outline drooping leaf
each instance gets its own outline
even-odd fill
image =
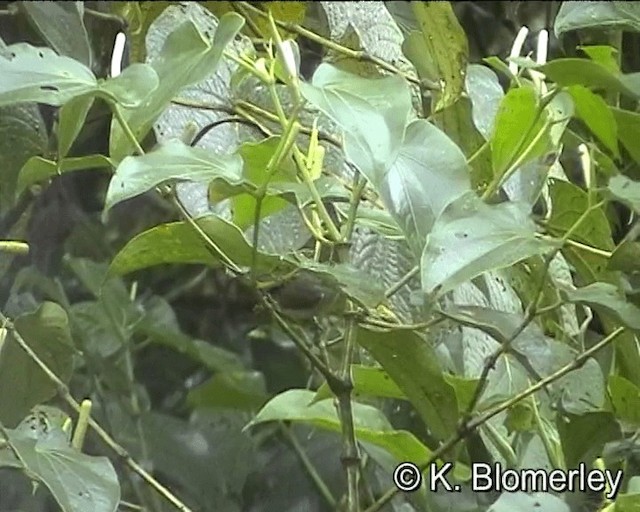
[[[7,426],[14,426],[23,418],[34,405],[44,402],[56,395],[58,390],[53,382],[16,342],[10,332],[0,350],[0,421]],[[52,302],[45,302],[34,312],[15,318],[15,327],[24,340],[39,357],[63,382],[67,383],[71,375],[74,350],[66,312],[58,305]]]
[[[59,112],[59,117],[57,133],[58,145],[58,159],[62,159],[66,157],[71,147],[81,130],[85,122],[88,113],[94,102],[93,94],[74,98],[63,105]]]
[[[152,63],[160,84],[146,99],[143,104],[125,115],[126,120],[138,140],[142,140],[151,128],[154,122],[178,92],[185,86],[199,82],[214,72],[227,43],[233,39],[244,23],[244,19],[235,13],[227,13],[221,18],[212,40],[200,32],[192,21],[187,21],[178,26],[167,39],[160,54]],[[117,160],[129,154],[134,149],[120,127],[113,123],[110,142],[110,155]]]
[[[431,452],[412,434],[406,431],[394,429],[383,414],[377,409],[371,406],[357,403],[353,403],[353,415],[356,438],[369,442],[385,449],[400,461],[411,461],[418,465],[427,461]],[[275,396],[262,408],[248,426],[270,421],[297,421],[313,425],[321,428],[340,432],[341,428],[340,420],[332,399],[313,403],[314,393],[308,390],[298,389],[292,389]]]
[[[97,79],[91,70],[79,62],[69,57],[57,55],[54,51],[48,48],[37,48],[25,43],[19,43],[6,47],[10,55],[6,58],[0,55],[0,106],[20,102],[35,102],[48,104],[54,106],[61,106],[72,98],[96,91],[98,86]]]
[[[180,181],[184,180],[188,181],[209,183],[215,179],[221,179],[235,186],[242,182],[242,159],[238,154],[226,155],[218,155],[206,149],[190,147],[179,140],[171,140],[159,145],[157,149],[140,156],[128,156],[118,166],[109,186],[105,200],[105,213],[109,211],[114,205],[125,200],[148,191],[160,184],[171,180]]]
[[[383,175],[395,158],[404,136],[405,128],[411,107],[411,98],[406,82],[398,76],[393,76],[377,79],[364,78],[348,73],[328,64],[321,64],[315,72],[312,84],[301,83],[301,91],[306,99],[335,121],[345,133],[345,152],[349,160],[374,184],[381,182]]]
[[[552,243],[535,238],[536,230],[527,210],[519,203],[504,203],[497,205],[487,205],[474,194],[470,193],[458,199],[448,206],[436,222],[431,233],[428,237],[421,261],[422,288],[427,293],[445,293],[460,284],[474,278],[487,271],[507,267],[531,256],[544,253],[553,247]]]
[[[99,84],[99,93],[111,99],[126,108],[138,108],[159,85],[159,79],[157,74],[153,67],[147,64],[135,63],[127,67],[117,77],[101,80]]]
[[[445,439],[455,431],[458,414],[457,409],[451,405],[455,403],[456,396],[452,387],[447,383],[431,346],[414,332],[401,330],[385,331],[359,328],[357,340],[378,362],[411,402],[424,422],[438,439]]]
[[[83,18],[84,14],[84,4],[80,2],[21,2],[17,5],[26,12],[28,20],[48,44],[52,48],[59,54],[75,59],[88,67],[91,67],[93,58],[91,46]]]
[[[568,91],[571,95],[573,99],[577,116],[584,122],[589,129],[600,141],[615,157],[619,156],[617,137],[618,133],[616,121],[603,98],[581,85],[575,85],[568,88]]]
[[[600,282],[596,282],[587,286],[573,290],[569,289],[562,292],[566,299],[572,302],[584,303],[603,308],[616,317],[626,326],[635,330],[640,330],[640,308],[629,302],[619,290],[617,287],[609,283]]]

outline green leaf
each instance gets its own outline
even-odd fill
[[[313,77],[313,84],[301,83],[301,91],[305,98],[337,123],[344,132],[346,157],[374,184],[381,182],[385,172],[393,162],[404,137],[405,128],[411,108],[411,97],[407,84],[401,77],[393,76],[377,79],[364,78],[348,73],[323,62],[318,68]]]
[[[437,218],[449,203],[472,189],[469,177],[470,172],[464,155],[445,133],[425,120],[416,120],[409,124],[395,160],[384,175],[374,184],[386,207],[393,216],[418,254],[422,251],[425,241]]]
[[[155,121],[181,89],[188,85],[197,83],[214,73],[222,55],[225,46],[233,39],[244,24],[244,18],[234,13],[228,13],[221,17],[212,42],[199,31],[193,21],[187,21],[178,26],[167,38],[159,55],[152,63],[159,81],[159,86],[146,99],[143,104],[125,115],[126,120],[138,140],[142,140],[149,131]],[[110,143],[110,155],[118,161],[130,153],[133,149],[132,145],[118,125],[113,122]]]
[[[608,107],[614,116],[617,127],[617,134],[624,147],[628,152],[635,162],[640,162],[640,148],[637,142],[640,135],[640,114],[633,112],[612,107]]]
[[[572,183],[561,180],[551,180],[549,191],[553,207],[548,222],[549,232],[555,236],[561,237],[572,227],[589,207],[589,200],[586,192]],[[591,211],[577,228],[573,232],[571,238],[586,245],[611,252],[614,248],[610,226],[604,211],[600,208]],[[581,278],[590,282],[601,279],[606,280],[607,257],[572,246],[564,246],[562,252],[576,269]]]
[[[121,74],[116,77],[100,81],[99,86],[99,94],[106,96],[109,99],[118,103],[126,108],[132,108],[139,107],[142,103],[159,85],[159,79],[157,74],[153,67],[147,64],[135,63],[123,70]]]
[[[425,292],[442,294],[478,276],[487,271],[507,267],[531,256],[544,253],[553,247],[552,243],[535,238],[536,228],[523,204],[511,202],[488,206],[473,193],[469,193],[448,206],[436,222],[428,239],[421,259],[422,287]]]
[[[15,341],[11,332],[0,349],[0,420],[4,425],[12,426],[22,419],[34,405],[44,402],[55,396],[58,390],[52,381]],[[67,315],[59,305],[51,302],[44,302],[35,312],[23,315],[15,319],[15,327],[25,341],[46,365],[65,383],[69,380],[72,370],[72,360],[75,351],[71,337]]]
[[[155,265],[171,263],[182,264],[197,264],[220,265],[220,256],[209,251],[206,244],[195,230],[187,221],[160,225],[144,232],[131,239],[112,261],[109,270],[111,274],[122,275]],[[252,262],[252,249],[242,233],[237,227],[215,215],[209,215],[196,219],[196,222],[230,260],[241,266],[250,266]],[[257,269],[266,273],[271,271],[281,263],[279,257],[258,253],[257,262]]]
[[[52,48],[60,55],[70,57],[91,68],[93,58],[91,46],[84,22],[84,5],[80,2],[19,2],[18,7],[24,10],[30,23],[48,44]]]
[[[95,457],[84,454],[72,448],[69,444],[65,433],[58,428],[54,428],[36,437],[30,427],[8,431],[9,441],[28,472],[39,480],[49,489],[64,512],[78,512],[90,510],[96,512],[116,512],[120,499],[120,488],[115,470],[107,457]]]
[[[355,397],[363,396],[368,397],[380,397],[407,400],[406,395],[391,378],[383,368],[359,365],[352,365],[351,370],[351,379],[354,387],[353,392]],[[334,396],[326,382],[324,382],[317,391],[314,398],[315,402]]]
[[[568,301],[582,303],[603,308],[616,317],[626,326],[635,330],[640,330],[640,308],[627,301],[624,295],[619,291],[617,287],[609,283],[597,282],[581,288],[564,290],[562,292]]]
[[[107,190],[104,209],[105,215],[115,204],[148,191],[160,184],[172,180],[184,180],[207,183],[216,179],[221,179],[233,185],[242,182],[242,160],[238,154],[226,155],[218,155],[207,149],[191,147],[176,139],[161,143],[155,150],[140,156],[128,156],[119,164]]]
[[[504,93],[497,76],[492,70],[485,66],[474,64],[468,65],[466,76],[466,90],[472,105],[472,113],[474,125],[486,140],[489,140],[494,129],[494,124]]]
[[[264,405],[268,398],[264,376],[260,372],[253,370],[245,370],[235,372],[225,371],[221,373],[217,373],[205,383],[189,391],[187,399],[189,404],[193,407],[199,407],[233,409],[254,411]]]
[[[629,428],[637,429],[640,425],[640,389],[630,381],[619,375],[610,375],[608,381],[608,389],[611,402],[616,418],[622,421]]]
[[[410,432],[394,429],[382,412],[371,406],[354,402],[352,406],[355,431],[357,439],[368,442],[386,449],[390,453],[399,461],[410,461],[419,465],[430,459],[431,451],[425,446]],[[314,393],[308,390],[300,389],[292,389],[275,396],[261,409],[253,420],[249,423],[248,427],[261,423],[271,421],[297,421],[337,432],[341,432],[341,423],[332,399],[313,403]]]
[[[81,63],[69,57],[59,56],[52,50],[48,48],[36,48],[25,43],[18,43],[7,47],[10,54],[8,58],[0,56],[0,106],[20,102],[35,102],[48,104],[54,106],[61,106],[72,98],[97,91],[97,81],[92,71]]]
[[[555,82],[560,86],[582,85],[589,88],[602,89],[608,92],[617,92],[635,99],[640,98],[640,73],[625,74],[615,73],[605,66],[591,60],[575,58],[568,58],[564,59],[555,59],[544,65],[535,68],[545,74],[547,78]]]
[[[60,160],[66,157],[71,147],[81,130],[85,122],[88,113],[94,102],[94,95],[86,95],[73,98],[62,106],[59,112],[59,118],[57,131],[58,147],[58,159]]]
[[[618,245],[609,259],[608,266],[608,270],[618,270],[630,273],[640,272],[640,242],[625,241]]]
[[[23,104],[0,107],[0,184],[0,213],[12,205],[16,197],[16,184],[20,170],[30,157],[42,154],[46,151],[48,144],[48,136],[46,127],[38,108],[37,104]]]
[[[495,120],[494,128],[491,140],[492,163],[494,176],[502,176],[518,159],[523,158],[520,163],[524,163],[539,156],[545,152],[549,144],[548,135],[549,126],[546,112],[539,104],[535,90],[530,87],[521,87],[510,90],[501,101]]]
[[[436,438],[444,440],[455,431],[458,418],[457,408],[452,406],[457,398],[454,391],[444,378],[435,353],[429,344],[414,332],[401,330],[385,331],[359,328],[357,342],[371,354],[409,399],[424,422]]]
[[[634,2],[614,2],[595,1],[582,4],[571,2],[563,2],[554,21],[554,33],[559,36],[569,31],[583,29],[611,29],[625,31],[640,31],[640,7]]]
[[[67,172],[89,169],[113,168],[114,164],[110,159],[102,155],[89,155],[89,156],[65,158],[58,162],[51,161],[38,156],[35,156],[29,159],[22,168],[19,175],[16,190],[16,196],[19,196],[25,189],[34,184]]]
[[[608,183],[607,188],[611,195],[640,214],[640,182],[632,180],[623,175],[618,175],[611,178]]]
[[[433,65],[437,80],[443,83],[442,92],[436,96],[438,98],[433,110],[437,111],[454,104],[461,96],[464,90],[464,75],[467,65],[469,48],[466,36],[449,2],[434,2],[430,3],[416,2],[411,4],[415,18],[427,52],[420,57],[430,60]],[[418,55],[413,57],[418,59]]]
[[[604,100],[600,96],[593,93],[585,87],[580,85],[575,85],[568,88],[574,102],[577,117],[583,121],[589,129],[600,141],[615,157],[619,157],[617,137],[617,126],[615,118]]]
[[[615,74],[619,74],[620,70],[618,62],[618,50],[612,46],[602,45],[589,45],[585,46],[577,46],[582,51],[592,60],[602,65],[611,72]]]

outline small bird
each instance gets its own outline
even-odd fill
[[[337,289],[330,286],[319,277],[309,272],[301,271],[290,279],[269,289],[268,292],[276,303],[283,315],[295,320],[309,320],[329,312],[336,306],[341,294]]]

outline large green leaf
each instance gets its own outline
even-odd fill
[[[135,63],[123,70],[123,72],[116,77],[100,81],[100,94],[117,102],[125,108],[132,108],[139,107],[144,100],[159,86],[159,78],[154,68],[147,64]]]
[[[563,2],[554,21],[554,32],[559,36],[569,31],[583,29],[610,29],[640,31],[640,7],[636,2],[602,1],[594,1],[585,3],[571,2]]]
[[[472,105],[472,113],[474,125],[486,140],[489,140],[493,131],[496,116],[499,110],[504,93],[497,76],[492,70],[485,66],[476,64],[468,65],[466,76],[466,90]]]
[[[611,412],[600,411],[587,413],[579,416],[569,414],[558,416],[557,425],[567,466],[571,468],[576,467],[579,463],[592,464],[594,459],[602,454],[602,450],[606,442],[620,439],[621,433],[620,426]]]
[[[191,147],[178,140],[171,140],[159,145],[155,150],[140,156],[128,156],[118,166],[108,188],[105,200],[105,213],[109,211],[115,204],[148,191],[160,184],[172,180],[186,180],[196,182],[207,183],[219,178],[233,185],[239,184],[242,180],[242,159],[238,154],[226,155],[218,155],[209,150]]]
[[[581,85],[575,85],[568,88],[568,91],[571,95],[573,99],[577,116],[584,122],[589,129],[600,141],[615,157],[619,156],[617,137],[618,134],[617,125],[613,115],[603,98]]]
[[[430,450],[425,446],[411,433],[403,430],[395,430],[381,411],[371,406],[353,402],[352,406],[355,431],[357,439],[369,442],[385,449],[399,461],[411,461],[418,465],[426,463],[430,456]],[[332,399],[314,402],[314,392],[302,389],[292,389],[275,396],[263,407],[249,424],[250,426],[269,421],[298,421],[337,432],[341,432],[341,423]]]
[[[112,261],[109,272],[115,274],[124,274],[159,264],[176,263],[219,265],[221,260],[220,254],[208,251],[206,244],[193,227],[187,221],[160,225],[138,235],[128,242]],[[241,231],[234,225],[213,214],[196,219],[196,222],[218,247],[224,255],[238,265],[250,266],[252,262],[252,249]],[[279,257],[258,253],[256,264],[258,270],[269,272],[281,263]]]
[[[640,425],[640,389],[630,381],[618,375],[610,375],[608,381],[608,389],[611,402],[616,418],[623,422],[626,428],[630,428],[637,429]]]
[[[531,256],[544,253],[553,247],[552,243],[536,238],[536,228],[524,204],[512,202],[495,205],[489,205],[480,200],[474,193],[469,193],[450,204],[436,222],[431,233],[428,237],[421,261],[422,289],[428,293],[444,293],[467,281],[476,277],[487,271],[507,267]]]
[[[406,395],[391,378],[383,368],[370,366],[358,365],[352,365],[351,370],[351,379],[354,387],[353,393],[356,398],[360,396],[379,397],[391,398],[407,400]],[[319,387],[313,401],[317,401],[334,396],[326,382]]]
[[[4,105],[22,102],[35,102],[58,106],[62,105],[74,97],[93,92],[98,88],[98,81],[91,70],[79,62],[69,57],[57,55],[54,51],[48,48],[36,48],[25,43],[18,43],[7,47],[10,54],[8,59],[0,55],[0,105]]]
[[[360,345],[366,348],[411,402],[426,425],[437,439],[445,439],[455,431],[458,418],[457,407],[451,406],[457,402],[454,390],[445,379],[432,347],[414,332],[400,330],[386,331],[360,328],[357,338]]]
[[[255,411],[265,404],[269,397],[266,391],[266,386],[263,374],[255,370],[242,370],[240,371],[224,371],[217,373],[210,379],[201,385],[190,390],[187,399],[189,404],[193,407],[222,408]]]
[[[71,147],[81,130],[85,122],[88,113],[94,103],[94,96],[89,94],[84,96],[79,96],[67,102],[60,108],[59,113],[57,134],[58,144],[58,159],[62,159],[66,157]]]
[[[48,488],[64,512],[84,512],[90,510],[96,512],[116,512],[120,499],[120,488],[115,470],[108,458],[90,456],[73,449],[69,444],[67,436],[60,428],[52,427],[45,432],[35,434],[33,428],[26,423],[14,430],[8,431],[9,441],[27,471]]]
[[[226,13],[221,19],[212,40],[201,33],[193,22],[187,21],[178,26],[167,38],[160,54],[152,63],[159,80],[159,86],[147,98],[143,104],[125,115],[127,122],[138,140],[142,140],[160,114],[183,87],[199,82],[214,72],[225,47],[236,35],[244,23],[244,19],[235,13]],[[129,154],[134,149],[120,127],[115,122],[112,126],[110,145],[110,155],[118,160]]]
[[[618,175],[611,178],[608,183],[607,188],[611,195],[637,212],[640,213],[640,182],[632,180],[623,175]]]
[[[394,160],[404,137],[405,128],[411,108],[411,96],[406,82],[398,76],[393,76],[377,79],[364,78],[348,73],[328,64],[321,64],[315,72],[312,84],[301,83],[301,90],[306,99],[317,107],[336,122],[344,132],[346,155],[374,185],[381,183],[384,174]]]
[[[18,6],[26,12],[28,20],[48,44],[52,48],[59,54],[72,58],[91,68],[93,58],[91,45],[84,22],[84,4],[80,2],[49,2],[38,1],[34,2],[19,2]]]
[[[502,100],[495,118],[494,130],[491,139],[491,148],[493,171],[495,176],[501,176],[517,161],[524,163],[542,154],[549,146],[548,133],[550,129],[548,122],[548,115],[539,103],[535,90],[530,87],[520,87],[509,91]]]
[[[13,339],[13,334],[9,335],[0,349],[0,421],[8,426],[12,426],[22,419],[34,405],[41,403],[55,396],[58,390],[53,382]],[[35,312],[23,315],[15,319],[15,327],[25,341],[46,365],[64,382],[68,382],[71,375],[73,358],[75,351],[71,337],[67,315],[59,305],[51,302],[45,302]]]

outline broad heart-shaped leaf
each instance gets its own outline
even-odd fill
[[[601,282],[596,282],[584,287],[573,290],[565,290],[561,292],[569,302],[585,303],[594,306],[598,306],[606,310],[615,316],[626,326],[635,330],[640,330],[640,308],[627,301],[623,294],[613,284]]]
[[[34,405],[44,402],[56,395],[57,390],[55,385],[17,343],[10,333],[0,349],[0,421],[7,426],[13,426],[26,415]],[[70,379],[74,349],[66,312],[58,305],[52,302],[45,302],[34,312],[15,318],[15,327],[25,341],[48,367],[65,383]]]
[[[109,268],[109,273],[121,275],[159,264],[198,264],[219,265],[223,257],[218,253],[211,251],[193,227],[186,221],[159,225],[138,235],[128,242],[125,246],[114,258]],[[234,225],[215,215],[211,214],[194,220],[217,246],[225,258],[241,266],[250,266],[252,262],[252,249],[242,232]],[[259,271],[267,273],[283,263],[279,257],[258,252],[256,266]]]
[[[636,162],[640,162],[640,147],[637,142],[640,135],[640,114],[631,111],[619,109],[613,107],[609,107],[615,119],[617,126],[617,134],[624,147]]]
[[[589,3],[563,2],[554,21],[554,33],[559,36],[569,31],[581,29],[614,29],[640,32],[640,6],[634,2],[616,2],[594,1]]]
[[[380,183],[383,175],[394,160],[404,137],[405,128],[411,108],[411,96],[406,82],[397,75],[378,79],[363,78],[343,71],[331,65],[323,63],[319,66],[314,75],[312,84],[301,83],[301,91],[305,98],[337,123],[344,132],[346,157],[375,185]]]
[[[535,90],[531,87],[521,87],[510,90],[501,101],[495,119],[493,133],[491,139],[492,164],[494,176],[502,176],[519,158],[523,158],[522,163],[541,155],[549,145],[548,136],[548,114],[539,104]]]
[[[9,54],[8,59],[0,55],[0,106],[20,102],[35,102],[58,106],[62,105],[74,97],[93,92],[98,88],[98,81],[91,70],[79,62],[69,57],[59,56],[52,50],[48,48],[37,48],[25,43],[18,43],[7,47]]]
[[[57,162],[37,156],[32,157],[25,163],[20,172],[16,188],[16,197],[20,195],[23,191],[31,185],[67,172],[71,172],[80,170],[104,168],[111,169],[115,166],[110,159],[102,155],[88,155],[90,156],[65,158]]]
[[[615,157],[619,156],[617,137],[618,128],[614,117],[603,98],[595,94],[585,87],[581,85],[575,85],[568,88],[568,91],[572,96],[577,117],[581,119],[589,129],[600,141]]]
[[[70,447],[66,434],[60,429],[52,426],[50,430],[36,437],[30,428],[19,428],[8,432],[10,444],[18,454],[26,469],[49,489],[64,512],[82,512],[90,510],[96,512],[116,512],[120,498],[120,488],[115,470],[107,457],[94,457],[82,453]]]
[[[464,154],[442,131],[425,120],[416,120],[408,124],[404,139],[399,147],[395,160],[374,185],[380,194],[385,205],[392,214],[404,232],[411,245],[419,254],[423,248],[425,239],[431,230],[436,219],[448,204],[465,193],[471,190],[470,173]]]
[[[531,256],[544,253],[555,246],[550,242],[537,239],[535,225],[531,219],[527,206],[521,203],[511,202],[494,205],[488,205],[471,192],[451,203],[437,220],[427,239],[421,262],[422,289],[427,293],[442,294],[465,282],[470,280],[487,271],[507,267]]]
[[[192,21],[187,21],[178,26],[167,38],[160,54],[151,64],[155,70],[159,80],[159,85],[146,99],[143,104],[125,115],[126,120],[138,140],[142,140],[160,114],[183,87],[199,82],[214,72],[227,43],[233,39],[244,23],[244,18],[234,13],[226,13],[221,19],[212,40],[200,32]],[[110,155],[118,160],[129,154],[133,148],[118,123],[112,123],[110,143]]]
[[[371,406],[354,402],[352,406],[355,431],[358,440],[366,441],[386,449],[390,453],[399,461],[411,461],[419,465],[425,463],[429,458],[431,454],[430,450],[425,446],[410,432],[401,430],[395,430],[381,411]],[[314,391],[299,389],[292,389],[275,396],[261,409],[253,420],[249,423],[248,427],[268,421],[297,421],[313,425],[321,428],[341,432],[341,423],[335,405],[331,399],[314,402]]]
[[[544,65],[535,68],[545,74],[548,78],[561,86],[582,85],[589,88],[602,89],[609,92],[617,92],[635,99],[640,98],[640,73],[622,74],[616,73],[599,63],[586,59],[569,58],[565,59],[555,59]]]
[[[466,69],[468,57],[468,42],[464,32],[449,2],[416,2],[411,4],[427,53],[420,56],[413,55],[416,59],[420,57],[432,63],[436,74],[435,79],[444,84],[435,106],[435,110],[440,110],[454,104],[461,96],[464,90],[464,74]]]
[[[640,182],[632,180],[623,175],[618,175],[611,178],[607,186],[607,189],[611,195],[637,212],[640,213]]]
[[[116,204],[130,198],[148,191],[161,183],[171,180],[183,180],[206,183],[220,178],[234,186],[242,182],[242,159],[238,154],[226,155],[218,155],[206,149],[190,147],[179,140],[170,140],[159,145],[155,150],[140,156],[128,156],[118,166],[108,188],[105,200],[105,214]]]
[[[431,346],[414,332],[399,330],[386,331],[361,328],[357,332],[357,342],[371,354],[411,402],[427,427],[437,439],[444,440],[454,432],[457,424],[458,414],[454,389],[448,384],[438,363],[437,357]]]
[[[83,19],[84,13],[84,4],[80,2],[20,2],[17,6],[26,12],[29,21],[48,44],[52,48],[59,54],[67,56],[79,61],[91,68],[93,58],[91,45]]]

